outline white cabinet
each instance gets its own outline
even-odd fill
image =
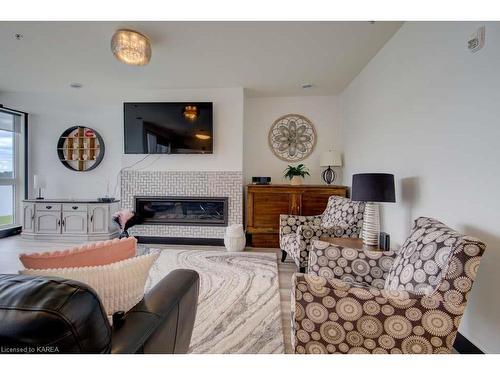
[[[23,206],[23,230],[22,234],[24,238],[55,240],[102,240],[112,238],[118,236],[118,228],[111,219],[111,215],[120,208],[117,201],[110,203],[67,201],[47,200],[42,202],[34,200],[25,200]]]
[[[87,234],[87,212],[67,212],[63,211],[62,220],[62,234]]]
[[[35,229],[35,205],[32,203],[26,203],[23,207],[23,229],[22,227],[23,232],[28,233],[34,233]]]
[[[42,234],[57,234],[61,233],[61,211],[36,211],[35,216],[35,232]]]
[[[109,212],[109,205],[88,205],[89,225],[89,233],[108,233],[109,222],[111,215]]]

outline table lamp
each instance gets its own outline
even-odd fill
[[[341,156],[340,152],[332,150],[321,153],[320,162],[320,166],[328,168],[322,173],[322,177],[325,182],[329,185],[333,183],[336,177],[336,172],[330,167],[335,166],[339,167],[343,165],[342,164]]]
[[[351,199],[354,201],[361,201],[366,202],[363,226],[361,236],[365,245],[374,246],[379,246],[380,227],[379,208],[377,202],[395,202],[395,196],[394,175],[382,173],[364,173],[360,174],[354,174],[352,180],[352,195]]]
[[[34,175],[33,186],[36,191],[37,189],[38,195],[36,198],[37,199],[44,199],[42,196],[42,188],[43,190],[46,186],[45,179],[43,176],[38,175]]]

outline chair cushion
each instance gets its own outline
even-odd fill
[[[406,240],[395,259],[386,281],[385,290],[404,290],[423,295],[430,295],[438,288],[447,271],[450,264],[450,260],[457,247],[462,243],[464,236],[435,219],[426,217],[421,217],[415,220],[413,227],[409,236]],[[458,268],[462,265],[456,265]]]
[[[365,204],[362,202],[351,201],[350,199],[336,196],[330,196],[327,206],[321,218],[321,226],[326,229],[335,228],[344,231],[357,229],[362,227]]]
[[[39,253],[21,254],[19,258],[25,268],[34,269],[48,269],[72,267],[99,266],[113,263],[127,259],[135,256],[137,241],[133,236],[128,238],[116,239],[86,244],[82,246],[72,248],[62,251],[55,251]]]
[[[20,274],[29,275],[52,276],[79,281],[84,283],[92,287],[100,298],[107,314],[109,318],[117,311],[128,311],[143,298],[145,285],[149,275],[150,268],[159,256],[159,251],[154,251],[148,254],[139,256],[103,266],[49,269],[27,269],[20,271]]]

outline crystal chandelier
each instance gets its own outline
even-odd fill
[[[149,63],[151,56],[151,45],[149,39],[144,35],[136,31],[124,29],[120,29],[115,32],[111,41],[111,49],[115,57],[122,62],[129,65],[143,66]]]

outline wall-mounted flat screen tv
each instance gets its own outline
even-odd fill
[[[135,103],[124,103],[124,137],[126,154],[213,154],[213,106],[211,102],[154,102],[148,103],[139,102]]]

